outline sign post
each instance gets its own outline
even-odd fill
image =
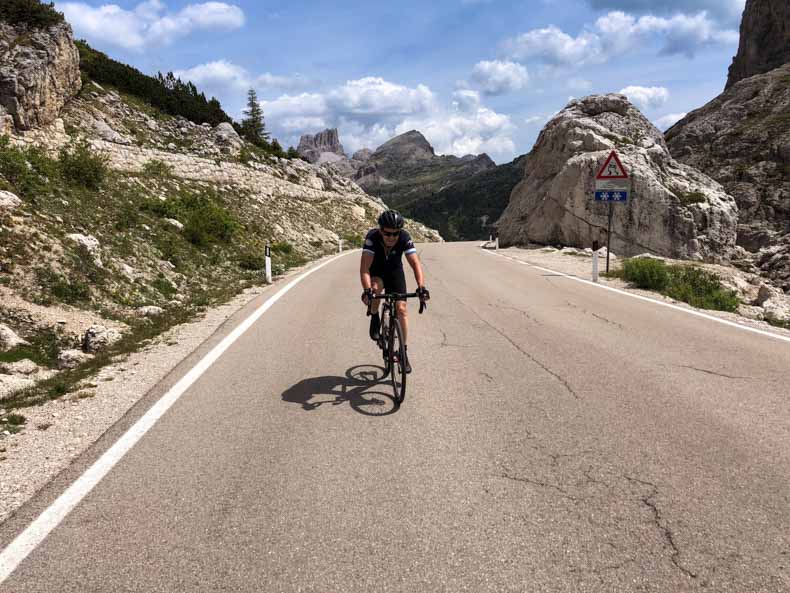
[[[265,270],[266,282],[271,285],[272,282],[271,257],[271,249],[267,244],[265,247]]]
[[[613,149],[596,175],[596,189],[594,193],[595,202],[608,202],[607,254],[606,261],[606,272],[609,273],[610,265],[611,237],[614,211],[613,207],[615,202],[622,203],[627,203],[629,194],[631,190],[631,181],[616,152]]]
[[[598,262],[599,254],[598,252],[600,247],[598,240],[593,241],[592,266],[592,281],[596,283],[598,282],[599,268],[599,260]]]

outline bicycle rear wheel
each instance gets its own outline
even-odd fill
[[[392,364],[391,357],[388,353],[389,341],[389,337],[391,329],[391,320],[386,307],[382,313],[380,328],[380,335],[378,345],[381,349],[384,365],[384,373],[381,379],[385,379],[392,369]]]
[[[390,376],[395,402],[399,405],[404,401],[406,388],[405,355],[405,346],[403,340],[403,334],[400,322],[396,317],[390,320],[390,324],[389,345],[388,349],[390,361]]]

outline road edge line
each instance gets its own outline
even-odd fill
[[[346,251],[306,271],[280,289],[247,317],[201,359],[106,451],[45,510],[4,549],[0,553],[0,586],[9,577],[24,559],[38,547],[42,542],[156,423],[196,380],[274,304],[291,289],[311,274],[354,251]]]
[[[614,292],[629,297],[663,306],[682,312],[731,326],[738,329],[755,333],[772,338],[790,343],[790,337],[743,325],[724,319],[719,318],[696,310],[686,308],[670,303],[663,302],[646,296],[634,294],[624,290],[604,285],[571,275],[547,268],[542,267],[513,257],[484,250],[485,253],[503,258],[523,265],[527,265],[536,269],[547,272],[602,289]]]

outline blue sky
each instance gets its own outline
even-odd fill
[[[594,93],[623,91],[662,130],[681,115],[712,100],[723,89],[729,65],[738,47],[738,29],[745,0],[538,0],[515,2],[500,0],[403,0],[397,3],[289,1],[188,2],[173,0],[138,0],[113,3],[94,1],[55,2],[75,29],[75,35],[113,57],[149,73],[172,70],[221,100],[227,112],[239,120],[250,86],[258,91],[268,128],[285,146],[297,144],[300,135],[338,126],[342,143],[349,154],[363,147],[375,148],[393,136],[411,129],[420,130],[441,154],[487,153],[500,164],[529,151],[544,124],[572,98]]]

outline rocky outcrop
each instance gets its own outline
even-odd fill
[[[409,204],[415,204],[420,200],[427,198],[456,182],[497,166],[486,154],[472,155],[463,158],[437,155],[427,139],[418,131],[412,130],[390,140],[373,152],[356,173],[354,179],[366,192],[379,197],[390,207],[401,208]]]
[[[740,45],[729,71],[726,90],[738,82],[751,76],[768,72],[790,61],[790,4],[785,0],[747,0],[741,25]]]
[[[535,146],[526,159],[524,179],[514,188],[507,208],[498,222],[500,241],[505,245],[535,243],[590,247],[595,239],[605,245],[608,205],[593,200],[596,173],[611,150],[616,149],[632,180],[632,193],[629,204],[614,204],[612,251],[627,256],[647,252],[674,258],[719,261],[726,261],[735,245],[737,209],[734,199],[716,182],[694,169],[671,158],[662,134],[622,95],[610,94],[571,101],[542,131]]]
[[[11,121],[17,130],[27,130],[52,123],[57,117],[64,104],[77,94],[81,87],[78,50],[74,44],[71,27],[65,23],[42,30],[29,30],[0,23],[0,121],[1,127],[8,131]]]
[[[314,135],[303,135],[300,139],[297,149],[297,151],[302,158],[313,164],[321,164],[325,162],[331,162],[347,158],[346,154],[339,140],[338,130],[334,128],[324,130]]]
[[[790,63],[769,72],[742,80],[705,106],[690,113],[666,132],[666,139],[673,157],[708,174],[722,184],[728,193],[736,199],[740,210],[736,243],[754,255],[740,264],[748,268],[754,265],[786,291],[790,290],[790,115]]]

